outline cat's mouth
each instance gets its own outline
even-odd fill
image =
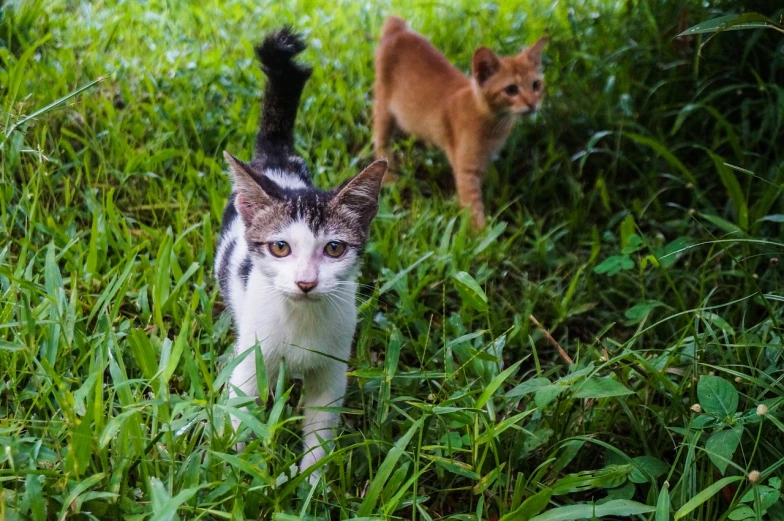
[[[517,114],[524,115],[529,115],[533,114],[537,111],[538,107],[534,106],[526,105],[527,106],[520,107],[516,112]]]
[[[323,293],[316,293],[310,292],[306,293],[302,292],[285,292],[286,297],[291,301],[300,302],[314,302],[319,300],[323,297]]]

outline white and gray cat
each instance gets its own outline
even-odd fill
[[[293,60],[306,47],[298,35],[288,27],[266,37],[255,51],[267,78],[254,158],[247,164],[225,152],[234,187],[224,212],[221,234],[216,255],[215,271],[221,293],[232,313],[237,337],[235,357],[260,343],[270,385],[274,389],[281,358],[293,376],[303,379],[304,411],[304,454],[299,467],[303,471],[323,457],[339,418],[336,413],[313,409],[342,406],[346,385],[346,368],[357,320],[356,295],[361,255],[367,240],[370,223],[378,208],[378,195],[388,162],[380,159],[334,190],[323,191],[313,186],[303,159],[294,153],[293,130],[301,93],[312,71]],[[230,378],[230,396],[258,394],[254,355],[248,355],[237,365]],[[242,422],[232,417],[235,433]],[[312,472],[309,479],[314,482],[319,473]]]

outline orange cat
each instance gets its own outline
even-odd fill
[[[541,70],[541,52],[548,38],[542,37],[532,46],[513,57],[498,57],[487,47],[477,48],[472,61],[473,78],[466,77],[423,37],[409,29],[402,18],[389,17],[384,24],[379,47],[376,54],[376,69],[374,119],[375,157],[390,157],[389,142],[395,126],[406,132],[440,147],[445,152],[454,172],[459,199],[462,206],[471,206],[472,224],[477,228],[483,228],[485,220],[480,181],[491,158],[499,151],[510,133],[516,115],[530,113],[537,109],[543,96],[544,85]]]

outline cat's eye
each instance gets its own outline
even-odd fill
[[[342,256],[346,249],[346,243],[339,241],[331,241],[324,247],[324,252],[327,256],[335,258]]]
[[[534,80],[532,84],[532,90],[536,92],[540,91],[542,88],[542,84],[541,80]]]
[[[510,84],[504,88],[504,92],[508,95],[512,96],[518,94],[519,90],[518,86],[515,84]]]
[[[268,244],[268,249],[272,255],[279,258],[288,256],[292,252],[289,244],[284,241],[274,241],[269,243]]]

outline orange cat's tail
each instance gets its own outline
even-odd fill
[[[406,23],[402,18],[395,16],[391,16],[387,18],[382,27],[381,36],[382,40],[393,34],[407,29],[408,27]]]

